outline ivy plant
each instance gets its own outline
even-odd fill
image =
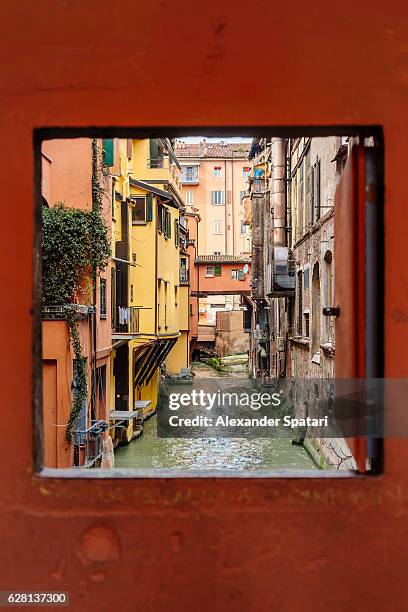
[[[95,288],[96,276],[107,266],[111,253],[108,231],[102,216],[102,200],[104,192],[101,181],[106,172],[101,166],[101,156],[95,140],[92,144],[92,210],[73,209],[61,201],[50,208],[42,207],[42,233],[43,305],[63,305],[70,334],[70,338],[76,363],[75,390],[72,408],[67,427],[67,437],[71,441],[74,426],[87,394],[86,368],[79,333],[79,316],[73,304],[86,293],[86,284],[91,282]],[[90,304],[90,297],[85,295],[86,301]]]

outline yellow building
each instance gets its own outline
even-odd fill
[[[158,399],[160,368],[165,361],[167,372],[176,373],[188,366],[189,294],[188,282],[180,283],[180,259],[183,253],[183,245],[180,239],[180,221],[184,208],[180,193],[180,168],[169,139],[146,139],[142,140],[117,140],[114,144],[115,159],[111,169],[114,182],[112,198],[112,250],[112,311],[113,331],[112,336],[113,354],[111,406],[117,411],[140,409],[143,418],[155,411]],[[116,438],[129,440],[137,433],[141,422],[131,419],[122,430],[123,434],[117,429]]]

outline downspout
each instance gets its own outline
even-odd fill
[[[231,163],[231,204],[232,226],[232,253],[234,256],[235,252],[235,226],[234,205],[234,158],[232,158]]]
[[[158,278],[158,213],[157,198],[154,198],[156,205],[154,208],[155,210],[155,273],[154,277],[155,289],[154,296],[155,294],[155,305],[154,326],[154,332],[157,338],[157,314],[158,307],[157,300],[158,290],[157,292]]]
[[[226,171],[227,167],[226,165],[226,161],[224,158],[224,197],[225,229],[225,253],[227,256],[228,252],[227,230],[227,188]]]
[[[95,263],[94,261],[92,265],[93,301],[93,309],[91,323],[92,345],[92,365],[91,392],[91,408],[96,418],[96,395],[95,391],[96,383],[96,364],[97,344],[96,323],[97,319],[96,314],[96,309],[97,293],[96,289],[97,279],[97,271]],[[99,181],[97,157],[98,154],[97,149],[97,142],[95,138],[92,143],[92,185],[95,181]],[[92,210],[95,211],[96,209],[95,194],[93,189],[92,198]]]

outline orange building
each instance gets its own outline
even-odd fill
[[[182,168],[182,194],[188,210],[199,212],[201,220],[198,232],[199,255],[217,256],[226,255],[245,256],[251,253],[251,237],[250,228],[244,222],[243,198],[245,197],[250,169],[248,158],[251,143],[227,142],[212,142],[204,139],[197,143],[186,143],[180,140],[176,144],[175,151]],[[204,324],[215,325],[216,311],[220,309],[238,309],[240,301],[239,294],[215,294],[210,302],[207,298],[200,298],[201,320],[205,319]]]
[[[82,289],[73,296],[72,304],[44,304],[42,326],[44,451],[44,464],[48,467],[69,467],[73,465],[83,465],[89,467],[97,464],[101,456],[102,438],[107,435],[105,424],[108,420],[109,375],[111,346],[110,269],[109,264],[97,279],[94,287],[91,269],[81,283]],[[42,190],[43,206],[52,207],[62,202],[66,207],[89,211],[93,209],[93,141],[88,138],[81,139],[44,141],[42,147]],[[73,434],[71,442],[67,439],[67,428],[77,390],[77,377],[78,368],[74,355],[67,319],[67,305],[78,319],[79,338],[85,363],[86,379],[86,398],[80,413],[73,425]],[[109,177],[100,175],[98,179],[102,188],[102,216],[109,229],[110,212]],[[97,146],[102,150],[100,141]]]

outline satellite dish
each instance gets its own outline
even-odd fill
[[[249,270],[249,268],[248,264],[245,264],[243,268],[244,275],[245,274],[247,274]]]

